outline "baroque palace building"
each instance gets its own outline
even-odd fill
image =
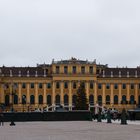
[[[36,108],[40,108],[42,109],[46,107],[51,110],[55,110],[57,105],[61,105],[65,108],[69,110],[74,110],[74,107],[76,99],[76,93],[80,82],[84,82],[85,89],[89,105],[89,109],[93,108],[96,103],[97,103],[108,108],[116,108],[120,110],[125,107],[125,108],[130,109],[134,108],[138,105],[140,105],[140,67],[134,68],[111,68],[106,65],[96,64],[96,61],[87,61],[79,60],[75,58],[71,58],[70,60],[66,60],[56,61],[53,60],[51,64],[39,64],[35,67],[0,67],[0,102],[3,106],[6,111],[10,111],[12,105],[16,111],[31,111]]]

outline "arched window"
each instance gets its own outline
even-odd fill
[[[106,97],[106,104],[110,104],[110,96],[108,94]]]
[[[98,102],[100,106],[102,103],[102,96],[100,95],[98,95]]]
[[[135,102],[134,95],[131,95],[130,98],[130,104],[135,104]]]
[[[51,95],[47,95],[47,104],[50,105],[52,104],[51,99]]]
[[[9,106],[10,102],[10,100],[9,95],[6,95],[5,98],[5,105],[8,106]]]
[[[126,104],[126,96],[124,94],[122,97],[122,104]]]
[[[41,95],[39,95],[39,104],[43,104],[43,96]]]
[[[75,95],[73,95],[72,98],[72,104],[75,105],[76,105],[77,96]]]
[[[64,96],[64,105],[68,105],[68,95],[66,93]]]
[[[126,96],[124,94],[122,97],[123,102],[124,101],[126,101]]]
[[[56,95],[55,99],[56,103],[56,105],[60,105],[60,95]]]
[[[114,97],[114,104],[118,104],[118,96],[116,94]]]
[[[22,104],[26,104],[26,95],[22,95]]]
[[[94,104],[94,97],[95,96],[91,95],[89,97],[89,104],[92,105]]]
[[[34,104],[35,103],[35,99],[34,95],[31,95],[30,98],[30,104]]]
[[[14,95],[14,104],[18,104],[18,96],[16,95]]]

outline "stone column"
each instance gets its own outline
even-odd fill
[[[130,84],[128,82],[127,87],[127,98],[126,96],[127,101],[130,101]]]
[[[138,84],[135,84],[135,93],[134,97],[135,97],[136,104],[138,104]]]
[[[89,81],[86,81],[86,96],[89,104]]]
[[[95,82],[94,87],[94,104],[98,103],[97,102],[97,82],[95,80],[94,84]]]
[[[1,96],[0,94],[1,101],[0,99],[1,103],[5,103],[5,95],[4,86],[5,85],[1,84]]]
[[[122,86],[119,82],[119,95],[118,99],[119,105],[121,104],[122,96],[121,94]]]
[[[44,89],[43,96],[43,105],[46,106],[47,97],[46,96],[46,83],[44,83],[43,86],[43,91]]]
[[[62,70],[64,70],[62,65],[61,67],[60,65],[60,74],[64,73],[64,71]]]
[[[68,67],[68,73],[70,73],[71,75],[72,71],[72,66],[70,64]]]
[[[21,108],[22,102],[22,98],[21,89],[22,87],[20,82],[18,85],[18,96],[19,102],[18,104]]]
[[[38,83],[35,83],[35,104],[37,107],[38,103]]]
[[[12,96],[13,88],[13,84],[12,83],[9,85],[10,89],[10,95],[9,93],[10,104],[12,104],[13,103],[12,98],[13,94]]]
[[[89,74],[89,66],[85,66],[85,73],[88,74]]]
[[[27,95],[26,100],[28,105],[30,102],[30,83],[27,83]]]
[[[69,106],[71,109],[72,105],[72,83],[73,82],[69,81]]]
[[[60,85],[61,83],[60,88],[60,102],[63,106],[64,104],[64,95],[63,91],[64,87],[64,82],[62,80],[61,82]]]
[[[57,82],[53,81],[52,86],[52,104],[55,105],[55,93],[56,83]]]
[[[111,94],[110,101],[111,105],[114,105],[114,99],[113,96],[114,98],[113,91],[113,84],[111,82]]]
[[[103,95],[102,99],[103,97],[102,104],[105,105],[106,103],[106,99],[105,92],[105,88],[106,86],[104,82],[103,84],[103,94],[101,95]]]

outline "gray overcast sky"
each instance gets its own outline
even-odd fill
[[[112,67],[120,66],[120,67],[124,66],[133,67],[140,65],[140,0],[0,0],[0,66],[4,65],[7,66],[36,66],[37,63],[51,63],[53,58],[56,60],[67,59],[74,57],[85,60],[87,59],[91,61],[96,59],[97,63],[108,64]]]

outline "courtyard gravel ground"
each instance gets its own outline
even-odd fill
[[[0,140],[140,140],[140,121],[134,121],[132,122],[128,121],[128,125],[120,125],[120,122],[116,121],[110,124],[107,124],[105,120],[103,122],[99,123],[95,121],[78,121],[50,122],[16,122],[16,126],[9,126],[9,122],[5,122],[4,126],[0,126]]]

